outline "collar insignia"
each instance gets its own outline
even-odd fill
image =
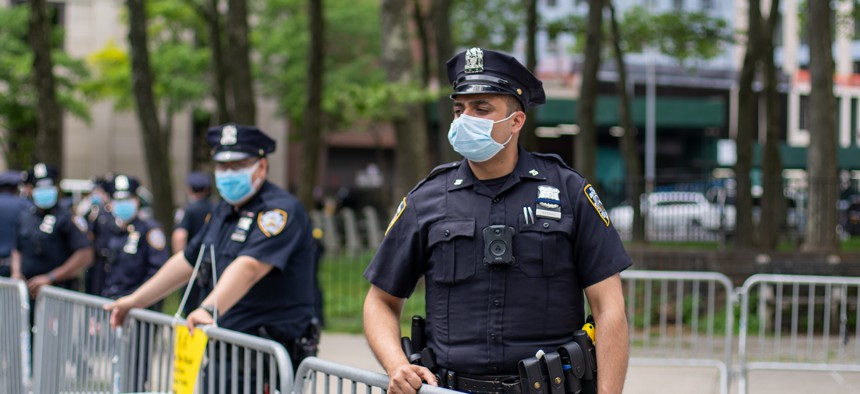
[[[529,174],[533,176],[536,176],[540,173],[537,170],[533,169],[529,171]]]
[[[465,65],[464,69],[465,73],[479,73],[484,71],[483,58],[483,51],[479,48],[472,48],[467,50],[465,54]]]
[[[457,186],[461,185],[463,183],[463,179],[457,179],[454,181],[454,185]]]

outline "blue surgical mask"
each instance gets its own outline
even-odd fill
[[[475,162],[483,162],[488,160],[500,152],[511,139],[513,135],[513,133],[503,145],[497,142],[492,138],[491,134],[494,124],[506,121],[512,117],[514,113],[512,114],[501,120],[495,122],[489,119],[475,117],[463,114],[452,121],[448,135],[448,139],[454,150],[470,161]]]
[[[100,195],[96,194],[91,194],[90,197],[90,201],[92,205],[97,205],[101,204],[102,200]]]
[[[231,204],[237,204],[244,201],[254,193],[256,188],[252,181],[252,175],[258,167],[259,161],[250,167],[234,170],[215,170],[215,177],[216,186],[222,198],[227,202]]]
[[[58,194],[57,188],[53,186],[41,186],[33,189],[32,194],[33,201],[36,206],[42,209],[49,209],[55,206],[57,202]]]
[[[114,200],[112,203],[112,212],[115,217],[123,222],[128,222],[134,218],[136,214],[138,209],[136,201],[132,199],[126,199],[122,200]]]

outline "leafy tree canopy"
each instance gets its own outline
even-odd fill
[[[480,47],[509,52],[513,50],[517,39],[525,32],[525,24],[526,2],[514,0],[454,0],[452,4],[451,15],[452,37],[455,47]]]

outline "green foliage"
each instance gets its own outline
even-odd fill
[[[154,82],[153,90],[159,107],[175,112],[202,100],[209,91],[210,77],[208,73],[211,56],[203,40],[205,36],[205,26],[199,16],[187,3],[168,0],[154,0],[146,3],[149,18],[148,31],[150,59]],[[133,107],[134,101],[131,76],[131,61],[129,53],[110,40],[102,49],[89,55],[87,60],[95,76],[93,80],[83,86],[86,92],[94,98],[103,99],[108,98],[114,100],[116,109],[127,110]]]
[[[0,129],[6,130],[1,141],[9,164],[20,167],[31,164],[33,160],[31,156],[35,148],[36,121],[35,108],[37,104],[37,96],[32,73],[33,54],[28,42],[29,7],[17,6],[15,7],[0,7]],[[55,66],[55,77],[57,92],[57,99],[62,109],[85,121],[89,120],[88,108],[77,86],[89,76],[82,61],[74,59],[56,45],[51,55]],[[63,31],[56,27],[51,34],[54,43],[63,43]]]
[[[325,39],[324,70],[319,70],[325,73],[323,99],[323,106],[329,129],[345,122],[343,92],[381,84],[385,79],[379,63],[381,39],[379,25],[379,2],[375,0],[327,0],[325,4]],[[281,108],[293,124],[300,125],[306,103],[307,57],[310,40],[306,1],[297,0],[265,0],[258,11],[259,20],[252,33],[252,43],[260,55],[257,72],[259,79],[266,82],[262,86],[264,93],[278,100]]]
[[[455,47],[476,47],[492,48],[503,51],[512,51],[516,40],[525,30],[525,2],[514,0],[454,0],[452,4],[451,15],[452,39]]]

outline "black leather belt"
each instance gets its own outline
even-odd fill
[[[485,376],[473,375],[464,375],[443,368],[439,368],[438,373],[439,373],[440,385],[453,390],[464,392],[480,394],[521,394],[522,390],[519,377],[515,375]]]

